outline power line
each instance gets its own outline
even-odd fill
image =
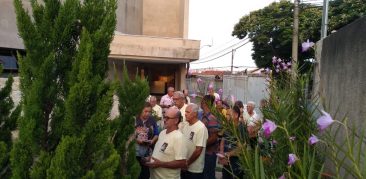
[[[215,69],[225,68],[229,68],[232,66],[218,66],[216,67],[210,67],[206,68],[208,67],[203,68],[199,68],[193,69],[191,70],[196,70],[209,69],[213,69],[217,68]],[[233,66],[235,68],[245,68],[243,67],[248,68],[258,68],[254,66]]]
[[[227,47],[226,48],[216,52],[217,53],[214,53],[205,57],[199,59],[198,61],[201,60],[203,60],[211,57],[221,53],[227,50],[232,49],[232,47],[234,47],[248,39],[250,38],[245,38],[236,43]]]
[[[224,56],[231,53],[233,51],[229,51],[219,56],[212,59],[207,60],[205,61],[191,62],[191,64],[199,64],[209,62],[215,60]],[[244,43],[243,44],[233,49],[235,50],[240,48],[250,42],[248,41]]]
[[[230,43],[237,39],[236,37],[233,37],[231,40],[224,43],[220,44],[216,47],[215,48],[212,42],[212,47],[214,47],[213,49],[208,52],[204,53],[204,55],[209,54],[219,49],[224,46],[225,46]]]

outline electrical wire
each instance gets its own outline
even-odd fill
[[[199,59],[198,61],[206,59],[221,53],[227,50],[232,48],[233,47],[234,47],[243,42],[246,40],[250,39],[248,37],[243,39],[242,39],[238,42],[225,48],[226,49],[223,49],[217,52],[207,56]]]
[[[231,53],[233,51],[229,51],[219,56],[205,61],[201,61],[191,62],[191,64],[199,64],[209,62],[215,60],[224,56]],[[248,41],[235,48],[232,50],[236,50],[249,43],[251,41]]]

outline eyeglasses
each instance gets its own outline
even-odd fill
[[[164,118],[166,121],[170,119],[176,119],[178,117],[173,117],[165,116]]]

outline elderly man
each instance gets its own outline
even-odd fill
[[[198,112],[199,108],[198,105],[192,103],[188,105],[185,112],[186,120],[189,123],[182,130],[183,135],[187,138],[187,144],[186,146],[188,151],[187,162],[187,171],[182,171],[182,179],[202,179],[203,175],[204,162],[205,156],[206,143],[208,138],[208,132],[206,127],[198,118]]]
[[[246,112],[244,112],[243,118],[245,123],[249,126],[258,128],[261,124],[262,122],[260,116],[254,111],[255,107],[255,102],[251,101],[248,101],[247,104],[246,108],[247,108]]]
[[[150,169],[150,179],[179,179],[180,177],[181,168],[184,168],[186,165],[187,151],[185,145],[187,144],[183,135],[178,129],[178,125],[181,119],[181,114],[179,110],[175,107],[171,107],[166,111],[164,119],[165,119],[165,128],[160,134],[157,142],[154,148],[152,156],[149,162],[145,163]]]
[[[179,91],[175,91],[177,92],[174,92],[173,97],[174,104],[180,111],[182,115],[182,119],[183,119],[181,123],[180,123],[178,127],[179,127],[180,131],[185,125],[187,125],[185,114],[185,109],[186,111],[187,104],[185,104],[185,97],[183,93]]]
[[[160,101],[160,105],[163,109],[163,113],[164,112],[170,107],[173,106],[173,97],[172,99],[173,95],[174,91],[175,91],[173,87],[169,87],[168,90],[167,94],[162,97]]]

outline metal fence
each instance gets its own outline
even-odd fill
[[[203,95],[207,93],[208,84],[212,83],[216,92],[218,93],[219,89],[223,89],[223,93],[221,96],[222,99],[227,99],[230,95],[234,96],[236,100],[241,100],[244,104],[248,101],[254,101],[258,106],[261,99],[267,98],[269,93],[267,88],[268,82],[265,76],[250,76],[244,75],[240,76],[236,75],[225,75],[222,80],[215,79],[213,76],[199,76],[186,79],[187,89],[188,87],[189,94],[198,94]],[[199,101],[199,99],[194,99],[191,101],[197,104]],[[202,82],[197,82],[198,79],[202,80]]]

